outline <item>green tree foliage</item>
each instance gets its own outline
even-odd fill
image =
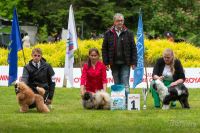
[[[114,2],[115,2],[114,8],[113,8],[115,13],[121,13],[123,14],[125,19],[125,23],[124,23],[127,28],[132,30],[136,31],[138,27],[139,11],[139,10],[141,7],[143,11],[144,10],[148,4],[148,1],[150,0],[108,0]]]
[[[87,1],[74,0],[74,4],[73,2],[74,8],[74,14],[80,16],[78,15],[82,16],[78,19],[81,21],[86,25],[89,32],[89,38],[91,38],[91,34],[90,34],[92,30],[99,31],[106,31],[112,24],[112,18],[114,14],[114,10],[113,10],[115,2],[110,2],[107,0],[85,0]]]
[[[39,25],[40,28],[46,24],[47,24],[48,30],[49,31],[53,31],[53,28],[61,29],[63,27],[67,27],[68,16],[67,16],[70,4],[70,0],[55,0],[57,1],[51,0],[8,0],[4,1],[1,1],[0,4],[0,16],[7,19],[12,20],[13,16],[13,11],[15,6],[17,8],[18,18],[22,23],[26,25],[26,24],[31,23]]]
[[[200,1],[196,0],[152,0],[148,7],[144,10],[143,11],[143,15],[145,15],[144,25],[144,29],[148,30],[146,31],[154,30],[160,33],[162,33],[165,31],[170,31],[174,33],[176,35],[180,35],[185,36],[189,33],[198,33],[199,29],[200,29],[199,25],[200,15]]]
[[[104,33],[113,24],[112,20],[115,13],[122,13],[125,18],[125,25],[130,29],[136,31],[138,22],[139,14],[139,8],[142,8],[144,29],[146,31],[150,31],[154,30],[161,35],[165,31],[169,31],[173,32],[176,36],[180,35],[185,36],[189,33],[197,34],[200,27],[200,23],[198,23],[200,19],[200,1],[196,0],[131,0],[55,0],[8,0],[0,2],[0,16],[7,19],[11,20],[13,16],[13,10],[15,6],[17,9],[19,20],[20,21],[28,25],[26,22],[33,23],[39,25],[39,27],[46,25],[48,32],[53,32],[53,29],[61,30],[63,28],[67,28],[68,24],[68,20],[69,8],[72,3],[76,24],[77,27],[81,27],[81,23],[84,23],[85,30],[89,31],[89,35],[91,35],[90,32],[94,31],[100,33]]]
[[[142,3],[138,0],[116,0],[118,1],[112,0],[56,0],[58,1],[50,0],[14,0],[16,1],[11,0],[1,1],[0,4],[0,16],[11,20],[12,18],[14,6],[16,6],[18,14],[19,20],[27,24],[26,22],[30,22],[36,24],[40,27],[47,25],[48,32],[52,32],[54,28],[61,30],[61,28],[67,28],[68,24],[68,19],[69,7],[71,3],[73,6],[74,13],[76,24],[79,28],[83,22],[89,32],[93,31],[101,33],[105,32],[107,29],[113,25],[112,21],[114,14],[119,12],[124,14],[126,20],[125,23],[127,27],[133,29],[137,27],[138,16],[139,6]]]
[[[197,47],[200,47],[200,34],[194,35],[195,34],[191,34],[189,39],[186,41],[192,44]]]

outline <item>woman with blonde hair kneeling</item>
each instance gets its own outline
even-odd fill
[[[176,85],[180,83],[184,83],[185,79],[185,76],[183,68],[179,59],[175,58],[175,57],[174,53],[172,49],[166,48],[163,54],[163,57],[157,59],[157,60],[154,66],[153,71],[152,78],[153,76],[153,81],[151,82],[150,89],[152,93],[152,97],[154,98],[154,107],[156,108],[160,108],[160,102],[159,95],[152,87],[153,82],[158,79],[159,79],[163,82],[166,87],[170,87]],[[171,105],[172,107],[176,107],[176,103],[174,102],[172,102]]]

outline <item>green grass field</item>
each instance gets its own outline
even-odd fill
[[[8,87],[0,87],[0,133],[19,132],[17,133],[25,132],[38,133],[36,132],[45,133],[49,133],[54,132],[58,133],[63,132],[89,132],[93,133],[98,132],[106,132],[112,133],[116,132],[129,133],[144,133],[148,132],[157,133],[163,132],[164,133],[171,133],[169,132],[178,133],[200,133],[200,104],[199,95],[200,89],[189,89],[190,96],[189,97],[189,102],[191,109],[182,109],[182,108],[179,102],[177,102],[177,107],[169,110],[154,109],[153,104],[153,99],[150,92],[148,93],[147,102],[147,110],[133,111],[124,110],[126,111],[117,110],[119,111],[101,110],[86,110],[82,107],[81,102],[80,91],[79,89],[63,88],[56,88],[53,101],[53,108],[49,114],[38,113],[36,109],[32,109],[27,113],[19,113],[19,106],[17,102],[17,98],[14,91],[14,86]],[[131,90],[131,94],[140,94],[141,110],[144,104],[142,94],[142,89]],[[110,89],[107,90],[110,92]]]
[[[11,27],[4,27],[1,31],[0,29],[0,33],[11,33]],[[20,33],[24,33],[22,34],[26,33],[24,31],[20,29]]]

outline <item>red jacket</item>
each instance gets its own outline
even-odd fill
[[[92,64],[88,70],[88,63],[86,63],[84,64],[81,78],[81,85],[85,85],[86,92],[87,91],[95,93],[97,89],[98,90],[104,89],[103,88],[103,84],[107,83],[106,72],[106,67],[102,62],[98,61],[97,62],[95,66],[95,70],[94,71]]]

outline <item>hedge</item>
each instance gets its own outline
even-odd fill
[[[185,42],[175,43],[170,42],[164,39],[162,40],[150,40],[144,39],[145,45],[145,53],[148,62],[154,64],[157,58],[161,57],[163,56],[163,52],[166,48],[170,48],[174,50],[176,58],[177,57],[181,61],[184,68],[189,68],[194,67],[192,68],[200,67],[200,49],[196,47],[191,44]],[[49,43],[43,44],[39,44],[30,48],[24,48],[24,52],[26,61],[27,64],[29,60],[31,60],[31,53],[33,48],[37,47],[41,48],[43,52],[43,56],[52,66],[53,67],[64,67],[66,48],[66,41],[62,40],[62,41],[55,43],[51,44]],[[94,47],[98,49],[100,54],[100,60],[102,60],[101,54],[101,50],[103,41],[103,39],[99,39],[101,40],[78,40],[79,49],[81,60],[85,60],[88,56],[89,49],[94,48]],[[4,66],[8,66],[7,60],[8,50],[6,49],[0,48],[0,65]],[[19,67],[23,67],[25,65],[22,51],[18,51],[18,65]],[[78,56],[78,52],[76,49],[74,52],[74,58],[75,62],[79,62]]]

